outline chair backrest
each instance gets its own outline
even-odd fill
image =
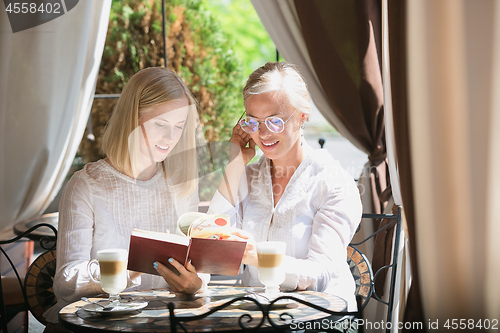
[[[356,288],[355,295],[361,297],[361,309],[358,310],[363,310],[366,306],[371,297],[373,289],[373,272],[370,264],[365,255],[360,251],[356,247],[349,245],[347,249],[347,262],[355,281]]]
[[[46,326],[47,322],[43,316],[43,313],[51,307],[57,302],[53,289],[53,283],[56,270],[56,250],[50,250],[43,253],[36,258],[28,269],[25,279],[24,286],[26,293],[28,304],[28,308],[36,319]]]
[[[46,324],[45,320],[41,314],[56,302],[52,287],[55,270],[57,230],[52,224],[44,223],[40,223],[23,232],[20,232],[17,237],[7,240],[1,240],[0,245],[12,244],[19,241],[22,237],[30,237],[33,231],[42,227],[47,227],[51,229],[54,235],[53,237],[44,236],[38,237],[41,247],[48,251],[39,256],[29,267],[23,283],[20,275],[16,267],[6,251],[0,248],[1,255],[5,258],[10,265],[15,275],[16,282],[20,286],[21,292],[20,299],[15,308],[6,306],[10,303],[5,302],[5,293],[0,282],[0,329],[3,333],[7,333],[8,329],[7,324],[11,317],[11,313],[26,312],[24,326],[28,328],[28,312],[30,309],[32,313],[41,323]],[[30,294],[27,294],[28,289]]]
[[[381,221],[378,230],[361,241],[356,243],[352,242],[347,248],[348,252],[347,260],[351,268],[351,271],[356,282],[356,295],[362,299],[362,305],[360,310],[364,310],[371,296],[379,302],[384,304],[388,307],[386,320],[391,323],[394,303],[398,257],[399,241],[401,226],[401,207],[398,207],[398,214],[362,214],[362,220],[375,219]],[[388,237],[392,240],[393,231],[395,235],[395,239],[394,243],[390,251],[391,263],[388,263],[381,267],[374,273],[369,262],[364,254],[359,251],[356,246],[367,243],[368,240],[377,237]],[[378,289],[375,288],[375,284],[378,280],[385,281],[386,273],[389,268],[393,269],[389,278],[389,288],[388,301],[382,300],[377,293]],[[385,332],[390,332],[388,327]]]

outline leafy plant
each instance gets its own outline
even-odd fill
[[[168,0],[166,4],[166,38],[167,60],[166,67],[176,72],[184,81],[199,103],[199,116],[206,142],[225,142],[229,139],[232,129],[243,110],[241,91],[245,82],[241,62],[236,56],[226,34],[222,31],[218,18],[206,9],[205,0]],[[159,66],[165,67],[163,46],[161,0],[113,0],[105,45],[96,87],[96,94],[119,94],[131,76],[143,68]],[[87,140],[87,130],[80,145],[78,156],[83,163],[95,161],[104,157],[101,146],[105,125],[110,117],[117,99],[95,99],[91,111],[91,117],[94,141]],[[200,198],[203,202],[210,199],[222,178],[220,172],[204,177],[200,184]],[[225,161],[222,156],[210,156],[214,165],[223,165]]]
[[[206,2],[206,7],[215,17],[219,18],[220,25],[222,30],[229,38],[232,48],[236,54],[237,58],[241,60],[243,69],[243,75],[246,79],[254,70],[270,61],[276,61],[276,47],[261,22],[250,0],[211,0]]]
[[[199,103],[199,116],[206,140],[212,142],[229,140],[232,129],[243,109],[241,90],[245,80],[242,75],[242,65],[231,48],[228,38],[222,31],[216,17],[205,8],[204,0],[171,0],[166,3],[167,31],[166,41],[167,55],[167,67],[177,73],[186,83]],[[161,6],[160,0],[113,0],[106,41],[96,88],[96,94],[119,94],[130,77],[141,69],[148,67],[165,66],[163,47]],[[79,151],[84,162],[95,161],[104,157],[100,148],[105,125],[109,119],[116,100],[108,99],[96,99],[91,110],[92,127],[95,141],[82,140]]]

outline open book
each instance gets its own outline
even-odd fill
[[[149,231],[134,229],[131,236],[129,251],[128,269],[135,271],[158,275],[157,271],[153,267],[153,262],[157,261],[174,270],[173,266],[168,262],[168,258],[173,258],[185,266],[189,259],[199,273],[204,273],[237,276],[246,245],[246,242],[227,240],[232,232],[229,223],[229,217],[225,215],[209,215],[201,213],[187,213],[179,218],[178,227],[175,234]]]

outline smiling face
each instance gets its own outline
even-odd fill
[[[267,117],[276,116],[280,117],[285,121],[289,119],[281,133],[274,133],[268,129],[265,123],[261,123],[258,131],[250,135],[254,141],[268,158],[274,161],[281,159],[286,159],[294,156],[300,152],[300,128],[307,115],[298,111],[294,113],[294,108],[286,100],[282,94],[273,92],[250,96],[245,102],[246,115],[255,118],[260,121],[264,121]]]
[[[188,111],[190,106],[187,99],[183,98],[170,101],[160,105],[147,109],[140,114],[139,123],[141,132],[140,149],[141,155],[144,161],[149,161],[146,165],[163,161],[173,149],[180,139],[187,120]]]

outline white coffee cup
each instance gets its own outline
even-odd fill
[[[256,244],[256,248],[258,257],[258,262],[259,278],[260,282],[264,284],[266,288],[266,293],[269,294],[275,295],[279,293],[279,285],[285,281],[285,272],[282,265],[286,249],[286,243],[279,241],[269,241],[267,242],[261,242]]]
[[[119,300],[119,293],[126,289],[127,285],[127,269],[128,251],[124,249],[108,249],[104,250],[97,251],[97,259],[94,259],[89,262],[87,267],[90,278],[95,282],[100,283],[102,289],[110,295],[110,301]],[[100,271],[99,276],[95,276],[96,270],[92,271],[92,265],[98,264]]]

